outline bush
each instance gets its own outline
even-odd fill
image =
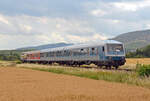
[[[16,64],[21,64],[23,62],[19,60],[18,61],[17,59]]]
[[[145,65],[137,64],[136,67],[137,67],[136,70],[139,76],[143,76],[144,78],[144,76],[149,77],[150,75],[150,65]]]

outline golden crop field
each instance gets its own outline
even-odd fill
[[[137,64],[144,64],[149,65],[150,63],[150,58],[126,58],[126,62],[125,65],[124,65],[119,68],[130,69],[135,69]]]
[[[96,77],[96,75],[100,75],[97,77],[107,77],[108,79],[112,78],[112,81],[117,77],[119,76],[119,79],[127,76],[129,75],[124,74],[124,77],[120,71],[118,75],[117,72],[107,72],[99,71],[99,73],[91,70],[89,69],[85,69],[88,71],[79,71],[78,68],[62,69],[68,67],[54,66],[43,65],[33,64],[16,64],[13,62],[8,62],[0,61],[0,82],[1,80],[0,87],[0,101],[150,101],[150,90],[146,88],[139,87],[134,85],[130,85],[112,82],[107,82],[102,79],[95,80],[81,77],[77,77],[72,75],[71,77],[71,74],[80,73],[82,73],[82,77],[84,73],[87,77],[87,75],[93,75],[89,77]],[[38,70],[42,70],[44,71],[39,71],[35,69],[33,70],[28,68],[34,68],[41,68]],[[144,81],[145,85],[149,85],[149,79],[146,81]],[[47,72],[42,72],[50,69],[53,73]],[[129,77],[127,78],[130,80],[135,80],[137,84],[137,79],[133,79]],[[70,72],[70,75],[63,75],[66,74]],[[57,74],[53,72],[55,72],[56,70]],[[125,80],[127,79],[123,79],[121,80]],[[52,67],[54,68],[49,68]],[[133,77],[135,76],[130,76]]]
[[[150,58],[127,58],[126,60],[126,64],[138,64],[136,63],[143,64],[150,64]]]

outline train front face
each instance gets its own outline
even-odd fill
[[[126,61],[125,58],[125,49],[123,44],[121,43],[113,44],[115,43],[108,43],[110,44],[106,44],[105,47],[106,51],[105,49],[105,54],[109,62],[109,64],[112,64],[110,65],[118,68],[118,66],[124,65]]]

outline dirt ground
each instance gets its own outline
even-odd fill
[[[104,81],[99,80],[95,80],[77,77],[59,74],[50,73],[48,72],[36,71],[28,69],[25,69],[13,67],[0,67],[0,101],[150,101],[150,90],[145,88],[130,85],[117,83],[112,83]]]

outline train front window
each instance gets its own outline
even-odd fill
[[[108,54],[112,54],[112,56],[114,52],[115,54],[118,53],[118,54],[121,53],[119,54],[124,53],[123,45],[121,44],[107,44],[107,52]]]

